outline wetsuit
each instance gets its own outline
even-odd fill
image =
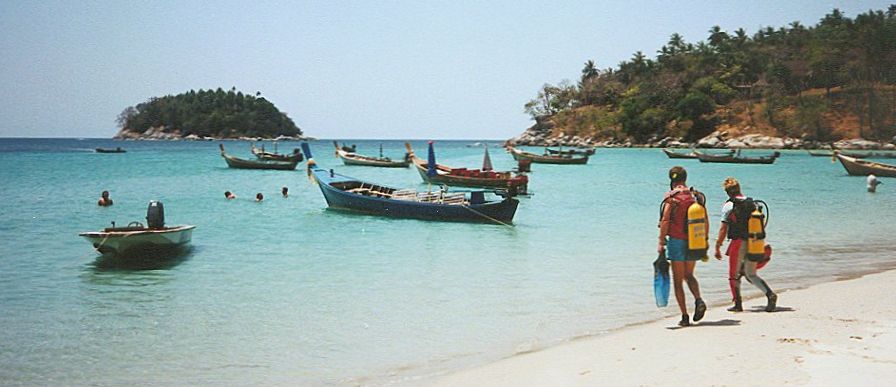
[[[728,225],[730,242],[726,254],[729,258],[729,285],[734,301],[740,301],[740,280],[743,276],[767,296],[773,293],[765,281],[757,275],[757,266],[758,262],[746,259],[747,251],[747,244],[745,238],[741,235],[732,235],[731,230],[733,226],[734,218],[734,203],[729,200],[724,203],[722,209],[722,221]],[[746,199],[743,194],[735,196],[735,199]]]

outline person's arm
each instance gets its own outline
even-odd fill
[[[727,230],[728,226],[726,222],[722,222],[720,228],[715,244],[715,257],[721,261],[722,257],[720,249],[724,242],[725,238],[727,234]]]
[[[670,215],[672,206],[667,203],[663,203],[663,209],[662,214],[659,226],[660,230],[659,235],[659,239],[657,249],[658,252],[663,252],[666,242],[666,237],[668,233]]]

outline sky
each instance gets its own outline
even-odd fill
[[[259,92],[292,118],[306,135],[322,138],[465,139],[504,139],[517,135],[533,123],[522,107],[544,84],[578,79],[585,62],[593,59],[599,68],[614,67],[640,50],[652,58],[673,32],[682,34],[687,42],[705,41],[713,24],[729,32],[742,27],[751,35],[764,26],[781,27],[795,20],[811,26],[836,7],[850,17],[870,9],[886,10],[889,1],[523,1],[284,1],[48,1],[0,0],[0,137],[110,137],[117,132],[115,118],[125,108],[155,97],[197,89],[234,88],[245,93]]]

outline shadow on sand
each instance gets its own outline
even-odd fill
[[[687,328],[706,327],[713,327],[738,326],[741,324],[741,320],[723,319],[722,320],[712,321],[705,321],[694,323],[692,325],[685,327],[678,326],[668,327],[665,329],[675,330]]]
[[[173,249],[159,250],[147,250],[132,254],[125,255],[105,254],[98,257],[93,263],[93,269],[98,272],[117,271],[154,270],[164,270],[171,269],[175,267],[188,259],[194,251],[193,246],[189,245]]]
[[[777,306],[774,311],[770,313],[787,312],[792,312],[797,311],[791,307],[787,307]],[[754,306],[749,309],[749,312],[754,313],[769,313],[765,311],[765,307],[763,306]]]

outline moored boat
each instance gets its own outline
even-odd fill
[[[858,159],[853,157],[846,156],[835,151],[834,155],[840,162],[850,175],[865,176],[873,174],[879,177],[896,177],[896,166],[887,164]]]
[[[683,153],[677,152],[667,148],[664,148],[663,151],[669,159],[698,159],[697,153],[692,149],[687,153]],[[728,156],[733,155],[735,151],[730,149],[723,152],[713,153],[711,154],[713,155]],[[706,154],[710,154],[705,152],[704,152]]]
[[[779,151],[772,154],[767,156],[752,157],[748,157],[737,155],[713,155],[695,151],[700,162],[715,163],[725,163],[748,164],[772,164],[780,155]]]
[[[410,144],[404,143],[410,158],[424,182],[454,186],[489,188],[503,188],[518,194],[527,194],[528,176],[524,174],[518,174],[508,171],[490,171],[490,158],[484,158],[484,169],[477,169],[457,168],[439,164],[435,162],[435,156],[432,143],[430,141],[429,148],[432,154],[427,160],[417,157]],[[430,157],[434,168],[430,168]],[[488,151],[486,147],[486,156]]]
[[[98,153],[126,153],[126,150],[121,148],[122,147],[110,148],[103,148],[97,147],[99,148],[95,148],[95,152]]]
[[[255,147],[253,143],[250,149],[252,154],[256,156],[256,158],[260,160],[273,161],[284,161],[288,162],[295,161],[299,162],[303,161],[303,157],[301,152],[299,148],[294,149],[292,154],[281,154],[277,153],[276,148],[276,142],[274,152],[268,152],[265,150],[263,145],[259,148]]]
[[[393,168],[407,168],[410,164],[409,156],[406,154],[403,160],[392,160],[391,158],[382,156],[382,147],[380,147],[380,157],[375,157],[360,155],[356,153],[346,151],[344,147],[340,147],[336,141],[333,141],[336,156],[342,160],[345,165],[367,166]]]
[[[183,246],[191,242],[192,231],[196,226],[192,225],[164,226],[164,213],[162,203],[153,200],[148,205],[146,226],[139,222],[131,222],[127,227],[115,227],[114,221],[112,226],[101,231],[80,233],[79,235],[90,241],[95,249],[101,253],[125,256],[147,252],[161,252]]]
[[[576,149],[576,148],[564,150],[563,149],[559,149],[545,148],[545,150],[548,154],[555,155],[594,155],[596,152],[595,148],[588,148]]]
[[[892,151],[867,151],[863,152],[849,151],[844,151],[838,150],[837,152],[845,156],[854,158],[858,158],[887,159],[896,158],[896,152]]]
[[[511,145],[507,145],[506,148],[509,153],[518,161],[523,160],[528,160],[533,163],[552,164],[587,164],[590,155],[552,155],[548,154],[540,155],[518,149]]]
[[[519,201],[507,194],[501,200],[486,200],[485,191],[463,192],[447,192],[440,190],[433,192],[420,192],[410,189],[398,189],[363,181],[318,167],[312,158],[310,148],[307,143],[302,143],[302,149],[308,161],[307,172],[318,185],[330,209],[389,217],[444,221],[509,224],[513,220]]]
[[[219,144],[221,155],[224,159],[230,168],[243,169],[255,169],[278,170],[294,170],[299,161],[298,159],[294,159],[291,161],[256,160],[248,160],[237,158],[226,153],[223,144]]]

